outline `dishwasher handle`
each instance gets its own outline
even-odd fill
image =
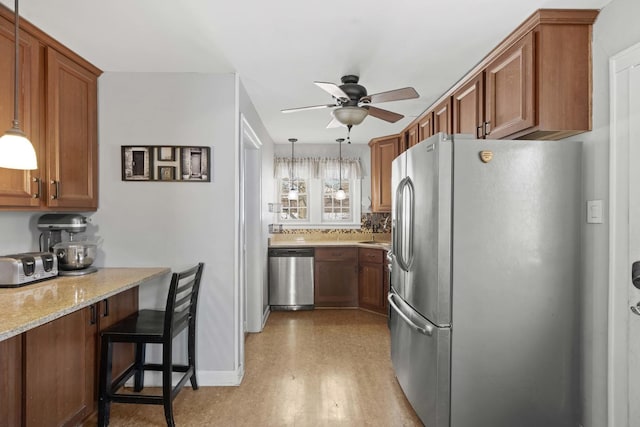
[[[268,257],[314,257],[314,248],[270,248],[268,252]]]

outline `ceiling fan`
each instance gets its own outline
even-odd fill
[[[366,88],[358,83],[360,76],[350,75],[341,77],[342,85],[339,86],[333,83],[323,82],[313,82],[319,87],[332,95],[335,101],[333,104],[327,104],[280,110],[284,113],[288,113],[314,109],[331,108],[337,107],[332,112],[333,119],[327,126],[327,128],[346,126],[350,129],[354,125],[358,125],[369,115],[388,122],[394,123],[403,118],[403,115],[373,106],[371,104],[417,98],[418,94],[414,88],[409,87],[368,95]]]

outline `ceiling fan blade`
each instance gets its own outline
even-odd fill
[[[325,82],[317,82],[313,82],[319,87],[327,92],[337,99],[342,99],[349,100],[350,98],[340,87],[333,83]]]
[[[405,87],[407,88],[398,89],[379,93],[366,96],[360,99],[361,102],[378,103],[394,101],[417,98],[420,96],[415,89],[411,87]]]
[[[326,104],[324,105],[319,105],[303,107],[296,108],[286,109],[281,110],[282,113],[288,113],[301,111],[308,110],[319,109],[335,107],[338,105],[332,104]]]
[[[337,128],[345,125],[339,122],[336,118],[333,118],[328,124],[326,127],[327,128]]]
[[[394,123],[403,118],[404,116],[400,114],[386,110],[371,106],[366,106],[369,112],[369,115],[389,122]]]

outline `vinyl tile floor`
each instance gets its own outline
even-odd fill
[[[245,373],[241,386],[219,387],[202,387],[194,392],[187,383],[174,401],[176,426],[293,426],[297,427],[318,426],[418,426],[422,425],[404,396],[394,376],[390,358],[390,343],[386,317],[359,310],[316,310],[310,311],[286,312],[272,312],[262,333],[247,335],[245,346]],[[166,426],[162,407],[154,405],[133,405],[112,403],[110,427],[125,427]]]

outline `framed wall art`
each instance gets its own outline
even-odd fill
[[[203,182],[211,182],[211,148],[204,146],[161,146],[121,146],[122,166],[122,181],[154,181]]]

